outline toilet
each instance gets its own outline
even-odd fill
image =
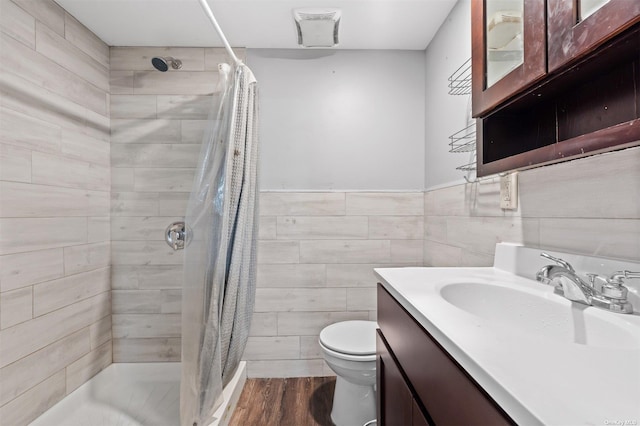
[[[319,337],[319,343],[325,360],[331,369],[336,373],[337,377],[331,414],[331,419],[336,426],[361,426],[376,418],[376,399],[375,394],[376,372],[376,333],[377,323],[373,321],[345,321],[329,325],[322,330]]]

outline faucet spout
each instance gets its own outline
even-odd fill
[[[556,265],[547,265],[540,270],[536,275],[536,279],[541,282],[555,287],[556,292],[570,300],[586,304],[591,304],[591,299],[594,294],[593,289],[585,282],[573,271],[564,266]]]

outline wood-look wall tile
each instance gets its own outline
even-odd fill
[[[21,183],[0,182],[0,191],[2,199],[0,206],[0,217],[57,217],[86,216],[89,212],[89,199],[87,190]]]
[[[111,192],[111,212],[112,216],[154,216],[159,214],[159,209],[158,205],[159,201],[159,194],[154,192]]]
[[[134,190],[134,168],[121,168],[111,167],[111,190],[114,191],[126,192],[130,192]]]
[[[204,52],[205,56],[205,70],[218,70],[218,64],[223,63],[231,64],[233,61],[224,48],[205,48]],[[233,49],[236,56],[242,61],[246,61],[246,49],[234,47]]]
[[[324,375],[323,365],[325,361],[317,359],[303,359],[299,360],[276,360],[254,361],[248,361],[247,366],[247,376],[253,378],[276,378],[299,377],[318,377]]]
[[[501,242],[522,243],[529,246],[538,246],[539,237],[538,232],[538,219],[523,219],[515,217],[495,218],[488,217],[470,218],[449,217],[447,221],[447,235],[448,243],[465,249],[481,253],[494,254],[496,243]]]
[[[346,311],[346,290],[333,288],[329,289],[323,288],[257,288],[254,312],[277,312],[300,311]]]
[[[110,166],[110,143],[97,139],[85,134],[74,131],[63,129],[61,143],[61,152],[67,157],[106,166]]]
[[[116,119],[120,118],[125,119],[139,118],[146,119],[156,118],[157,112],[157,107],[156,96],[146,95],[120,95],[112,94],[110,97],[110,115],[112,119]],[[113,133],[117,135],[117,131]],[[116,138],[116,142],[118,142],[117,137]]]
[[[423,261],[424,253],[423,240],[391,240],[391,263],[414,263],[419,267]]]
[[[371,239],[422,239],[424,238],[424,216],[371,216],[369,219],[369,227],[368,238]]]
[[[55,249],[36,251],[7,255],[1,257],[0,262],[3,266],[0,269],[0,292],[10,291],[37,283],[62,277],[64,273],[63,262],[63,248]]]
[[[85,328],[61,339],[1,369],[0,374],[3,385],[0,389],[0,406],[5,404],[67,366],[90,351],[89,330]]]
[[[377,294],[375,288],[347,288],[347,311],[375,311],[377,308]]]
[[[112,312],[115,314],[158,314],[181,313],[182,289],[177,290],[113,290],[112,295]]]
[[[112,231],[111,235],[113,240],[117,240],[124,241],[129,240],[133,241],[138,240],[146,240],[165,241],[165,230],[170,223],[184,219],[179,217],[150,216],[136,217],[127,217],[112,217]]]
[[[312,335],[318,337],[322,329],[331,324],[342,321],[357,320],[368,320],[368,312],[363,311],[359,312],[277,312],[277,323],[278,335],[282,336],[293,335]]]
[[[40,53],[59,65],[105,92],[109,93],[109,73],[108,68],[92,58],[62,36],[57,34],[44,24],[36,22],[36,51]]]
[[[262,216],[258,218],[259,222],[259,237],[258,235],[259,240],[273,240],[277,238],[276,229],[276,225],[277,221],[275,216]]]
[[[64,217],[62,218],[0,218],[0,254],[9,254],[48,249],[86,243],[87,237],[87,218],[76,218]]]
[[[0,141],[5,144],[13,145],[20,148],[35,150],[45,152],[59,152],[61,149],[61,136],[62,134],[60,126],[54,125],[36,118],[17,112],[7,108],[0,108]]]
[[[181,120],[181,142],[184,143],[202,144],[204,135],[207,128],[207,126],[211,124],[208,120]]]
[[[28,13],[11,1],[4,0],[0,2],[0,27],[1,31],[21,42],[33,49],[35,48],[35,19]]]
[[[461,264],[458,266],[465,267],[489,267],[493,266],[494,260],[494,255],[483,253],[479,253],[472,251],[466,250],[462,250],[461,259]]]
[[[66,367],[66,390],[67,394],[76,389],[105,368],[112,363],[112,347],[111,342],[107,342],[92,351]]]
[[[637,147],[629,149],[598,155],[554,165],[552,169],[543,167],[521,172],[519,178],[520,208],[524,217],[558,218],[621,218],[636,219],[640,216],[640,151]]]
[[[88,217],[88,243],[94,243],[105,242],[110,241],[110,237],[111,233],[110,231],[111,227],[110,218],[108,217]],[[108,209],[107,212],[108,215]]]
[[[160,73],[156,70],[151,71],[135,71],[134,76],[134,94],[173,95],[209,95],[215,92],[218,82],[219,76],[217,72],[191,72],[187,71]]]
[[[142,71],[140,70],[152,71],[155,69],[150,61],[154,57],[173,57],[182,61],[182,68],[179,70],[171,70],[172,74],[187,71],[204,71],[204,48],[170,47],[111,47],[110,52],[110,65],[113,70],[129,70]]]
[[[182,120],[180,119],[203,120],[207,119],[212,106],[212,96],[185,95],[157,95],[157,114],[158,118],[173,119]]]
[[[0,144],[0,163],[2,166],[0,169],[0,180],[4,181],[25,182],[27,183],[31,181],[31,151],[5,144]]]
[[[551,250],[555,250],[601,257],[635,260],[640,259],[640,219],[574,219],[550,218],[548,219],[540,219],[540,247]]]
[[[97,87],[37,52],[27,47],[21,43],[3,34],[1,38],[3,47],[0,51],[0,69],[4,72],[13,73],[53,92],[107,117],[107,92]]]
[[[81,300],[88,299],[110,290],[110,269],[106,267],[101,269],[69,276],[51,281],[34,285],[33,290],[33,316],[38,317],[66,306],[71,305]]]
[[[113,339],[113,362],[179,362],[181,359],[181,340],[178,336],[177,338],[135,338]]]
[[[110,264],[111,244],[109,240],[100,242],[83,245],[64,247],[64,262],[65,274],[69,275],[106,267]]]
[[[391,260],[391,245],[389,240],[304,240],[300,242],[300,263],[389,263]]]
[[[412,216],[423,215],[424,206],[423,193],[419,192],[395,193],[383,192],[385,193],[375,193],[346,193],[346,211],[348,215],[367,215],[371,216],[378,215]]]
[[[258,241],[258,264],[285,264],[298,263],[300,250],[298,241],[275,241],[266,240],[262,241]]]
[[[109,67],[109,46],[71,15],[69,13],[65,13],[65,30],[64,35],[66,39],[104,67],[108,69]]]
[[[322,350],[319,345],[318,336],[300,336],[300,359],[323,359],[323,354]]]
[[[112,241],[112,265],[182,265],[184,256],[183,251],[174,251],[163,241]]]
[[[424,203],[424,214],[427,216],[470,216],[470,198],[468,190],[471,186],[463,185],[456,185],[449,187],[425,192]]]
[[[201,146],[194,144],[147,144],[113,144],[111,147],[111,162],[114,167],[139,167],[172,168],[179,167],[196,168],[197,162]]]
[[[163,143],[179,143],[181,140],[181,125],[179,120],[151,119],[112,119],[112,135],[111,144],[126,143],[152,143],[156,144]]]
[[[425,229],[424,238],[429,240],[443,243],[447,243],[447,217],[443,216],[425,216],[424,220],[425,222]]]
[[[3,424],[12,425],[27,425],[58,402],[63,399],[66,394],[65,371],[61,370],[19,396],[0,408],[0,417],[3,421]]]
[[[0,293],[0,329],[4,329],[29,320],[32,319],[32,306],[33,302],[32,293],[32,286],[19,289]]]
[[[294,215],[298,216],[345,215],[345,193],[317,193],[261,192],[260,197],[260,214],[267,216],[279,216]]]
[[[247,360],[267,360],[300,359],[300,338],[297,336],[281,336],[257,337],[249,337],[244,351],[242,359]]]
[[[257,286],[260,287],[325,287],[325,264],[259,264],[257,270]]]
[[[195,168],[158,168],[134,168],[134,177],[135,181],[134,186],[135,190],[139,192],[143,191],[172,192],[190,192],[193,183],[195,172]]]
[[[425,266],[436,267],[457,267],[461,264],[462,252],[463,250],[459,247],[440,243],[434,241],[424,240],[424,262]]]
[[[326,279],[328,287],[374,287],[379,280],[374,273],[374,268],[383,266],[379,264],[329,264],[326,268]]]
[[[112,339],[111,333],[111,329],[112,319],[110,315],[103,318],[92,324],[89,329],[90,331],[90,347],[92,350]]]
[[[89,200],[88,216],[108,216],[110,211],[110,193],[106,191],[94,191],[90,190],[86,192]]]
[[[174,265],[112,265],[112,287],[114,290],[119,289],[178,289],[182,288],[183,276],[183,267],[181,263]]]
[[[58,34],[64,37],[64,30],[65,24],[64,17],[65,13],[63,8],[58,5],[54,0],[11,0],[38,20],[44,23]]]
[[[277,314],[272,312],[266,313],[256,312],[252,314],[251,327],[249,332],[249,336],[277,336]]]
[[[134,93],[133,89],[134,75],[134,71],[118,71],[110,70],[110,91],[111,95],[133,95]]]
[[[110,185],[109,179],[110,175],[110,171],[108,167],[85,162],[61,156],[36,152],[32,152],[32,182],[37,184],[54,185],[66,187],[90,189],[103,190],[110,190]]]
[[[83,300],[34,319],[0,331],[3,344],[0,348],[0,368],[10,364],[74,332],[82,329],[110,314],[111,305],[109,292],[105,292],[91,298]]]
[[[162,216],[173,216],[184,217],[186,214],[187,205],[189,200],[190,192],[164,192],[159,194],[159,214]]]
[[[112,331],[114,339],[135,338],[168,338],[181,336],[181,314],[114,314],[113,317]]]
[[[368,230],[368,217],[364,216],[279,216],[277,219],[277,238],[282,239],[296,240],[299,239],[310,240],[333,239],[363,239],[367,238]]]

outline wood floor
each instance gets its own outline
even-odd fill
[[[230,423],[231,426],[332,426],[330,415],[335,384],[335,377],[302,377],[304,378],[270,379],[248,379],[245,385]]]

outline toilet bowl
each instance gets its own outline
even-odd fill
[[[375,331],[377,327],[377,323],[373,321],[344,321],[327,326],[320,333],[319,341],[323,356],[328,365],[337,375],[331,414],[331,419],[336,426],[361,426],[376,418],[376,399],[375,394],[376,372],[376,356]]]

